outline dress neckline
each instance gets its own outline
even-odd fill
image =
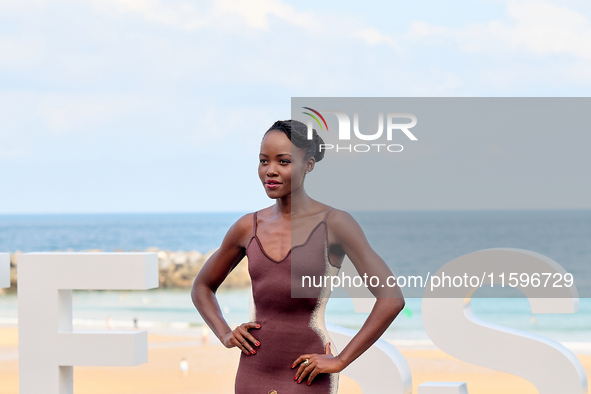
[[[292,251],[296,248],[305,246],[310,240],[315,231],[320,227],[320,225],[326,222],[329,212],[335,208],[330,208],[326,213],[323,219],[312,229],[304,243],[297,245],[291,247],[285,256],[281,260],[277,260],[271,257],[265,250],[260,239],[259,238],[256,233],[257,223],[257,212],[254,213],[254,222],[253,237],[257,242],[261,251],[267,258],[276,263],[281,263],[287,259],[290,255]]]

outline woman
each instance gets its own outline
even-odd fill
[[[314,129],[312,141],[307,139],[307,126],[300,122],[290,120],[275,122],[263,137],[259,157],[259,177],[268,196],[275,200],[275,204],[257,212],[243,216],[230,228],[220,247],[207,261],[196,278],[192,290],[192,300],[207,324],[226,347],[238,347],[242,352],[235,384],[236,394],[337,393],[338,373],[370,347],[384,332],[405,305],[399,288],[369,288],[377,299],[372,311],[361,329],[338,355],[331,344],[324,323],[324,308],[328,299],[327,289],[304,289],[305,296],[293,297],[294,272],[301,273],[311,269],[315,272],[336,274],[346,253],[360,274],[377,275],[384,279],[392,273],[384,262],[371,248],[357,222],[348,213],[332,208],[309,197],[304,188],[305,177],[325,155],[319,148],[323,142]],[[247,254],[249,273],[252,280],[254,311],[251,321],[243,324],[232,330],[224,319],[215,296],[216,291],[226,277]]]

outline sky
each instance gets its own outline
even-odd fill
[[[290,97],[587,97],[591,86],[591,2],[570,0],[417,2],[368,1],[333,1],[225,0],[217,1],[51,0],[2,0],[0,8],[0,214],[53,213],[252,211],[271,204],[257,177],[258,151],[262,134],[276,119],[290,119]],[[462,209],[454,195],[442,185],[443,200],[402,201],[399,210]],[[539,206],[551,209],[591,209],[591,189],[573,185],[579,196],[575,199],[555,199]],[[526,207],[483,195],[470,209],[521,209]],[[591,181],[583,170],[579,182]],[[527,200],[529,190],[522,190],[522,202]],[[434,168],[422,162],[425,173]]]

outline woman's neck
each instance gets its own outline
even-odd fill
[[[309,211],[310,205],[311,207],[313,201],[307,194],[302,186],[296,190],[289,194],[283,197],[276,200],[275,211],[282,216],[285,217],[299,216],[301,213]]]

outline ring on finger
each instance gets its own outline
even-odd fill
[[[304,360],[304,364],[307,366],[309,366],[310,365],[309,360],[309,358],[307,358]]]

